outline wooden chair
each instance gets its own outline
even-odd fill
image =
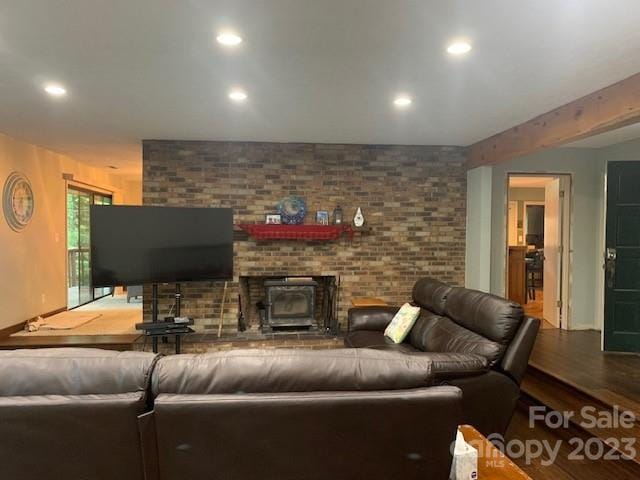
[[[543,253],[539,250],[527,254],[526,268],[527,286],[527,295],[529,300],[536,300],[535,290],[537,286],[537,280],[540,280],[539,285],[543,286],[543,272],[544,258]]]

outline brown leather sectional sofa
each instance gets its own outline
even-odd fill
[[[163,357],[141,352],[117,352],[87,349],[46,349],[0,351],[0,478],[15,480],[57,479],[64,480],[222,479],[226,480],[263,479],[331,480],[352,479],[448,479],[451,459],[450,447],[461,419],[461,391],[454,386],[434,387],[435,377],[431,359],[372,349],[310,350],[244,350],[198,355],[179,355]]]
[[[0,351],[0,478],[15,480],[57,479],[64,480],[189,480],[193,479],[260,480],[448,479],[451,460],[450,448],[457,425],[468,422],[487,434],[506,430],[519,394],[519,387],[540,322],[524,317],[520,305],[470,289],[452,288],[431,279],[421,279],[413,288],[413,300],[423,310],[405,343],[393,345],[382,333],[398,308],[376,307],[350,310],[346,345],[351,348],[332,350],[243,350],[197,355],[160,356],[141,352],[118,352],[89,349],[55,349]]]
[[[413,304],[421,307],[420,317],[403,343],[395,344],[383,335],[384,330],[397,311],[399,307],[367,307],[353,308],[349,311],[348,332],[345,338],[345,346],[398,352],[413,358],[429,358],[437,384],[458,386],[463,392],[463,423],[471,424],[487,436],[493,433],[504,435],[515,409],[520,392],[519,386],[525,371],[540,325],[540,320],[525,316],[520,305],[496,296],[470,289],[451,287],[433,279],[423,278],[413,286]]]

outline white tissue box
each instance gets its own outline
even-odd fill
[[[453,461],[450,476],[450,480],[478,480],[477,468],[478,462],[478,451],[466,442],[462,434],[458,429],[454,449]]]

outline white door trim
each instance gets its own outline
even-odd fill
[[[520,244],[519,240],[518,231],[518,202],[510,200],[508,203],[508,228],[507,239],[509,246],[516,246]]]
[[[505,279],[504,288],[504,296],[506,297],[508,289],[508,225],[509,177],[553,177],[561,179],[561,185],[565,193],[563,203],[563,243],[562,284],[562,293],[561,297],[563,304],[561,329],[569,330],[572,323],[572,310],[571,306],[572,296],[572,274],[573,252],[573,233],[574,223],[573,200],[574,193],[573,186],[573,174],[569,172],[531,172],[507,171],[505,177],[505,187],[504,206],[505,210],[503,218],[506,236],[504,243],[504,264],[503,274]],[[535,200],[530,203],[535,204]]]

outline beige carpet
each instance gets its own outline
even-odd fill
[[[101,314],[94,312],[89,312],[67,311],[46,318],[40,321],[32,322],[39,326],[38,330],[69,330],[77,328],[90,322],[98,318]]]
[[[26,336],[30,337],[41,336],[95,335],[116,335],[141,333],[135,329],[135,324],[142,322],[142,301],[126,303],[126,297],[113,297],[109,296],[73,310],[50,317],[46,320],[55,322],[57,316],[67,316],[74,313],[82,316],[91,315],[94,319],[75,328],[63,330],[41,330],[34,332],[18,332],[11,336]]]

